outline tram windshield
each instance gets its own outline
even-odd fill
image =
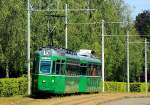
[[[51,61],[41,61],[40,64],[40,73],[50,73],[51,67]]]

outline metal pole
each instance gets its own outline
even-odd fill
[[[130,79],[129,74],[130,76],[129,69],[129,31],[127,31],[127,38],[126,36],[127,40],[126,38],[127,43],[126,41],[127,47],[126,45],[127,49],[127,91],[130,92]]]
[[[65,4],[65,47],[67,50],[68,46],[68,32],[67,34],[68,29],[67,28],[68,20],[67,16],[68,18],[68,12],[67,14],[68,10],[67,4]]]
[[[105,65],[103,64],[105,64],[104,57],[104,20],[102,20],[102,92],[106,91],[104,89],[104,69]]]
[[[48,18],[47,28],[48,27],[48,37],[49,37],[49,45],[51,45],[51,37],[50,37],[50,25],[49,26],[50,23]],[[49,17],[48,17],[49,18]]]
[[[8,65],[8,61],[7,59],[6,66],[6,78],[9,78],[9,72]]]
[[[30,8],[30,0],[28,0],[28,8],[27,6],[28,12],[28,31],[27,44],[27,56],[28,70],[28,95],[32,94],[31,93],[31,79],[30,75],[31,77],[30,72],[30,14],[31,16],[30,11],[31,13]]]
[[[147,94],[148,91],[147,84],[148,86],[147,81],[147,39],[145,37],[145,80],[146,90],[145,90]]]

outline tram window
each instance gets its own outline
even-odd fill
[[[86,69],[86,75],[91,76],[96,76],[96,72],[97,70],[96,65],[90,64],[89,64]]]
[[[61,66],[61,75],[65,75],[66,73],[66,68],[65,61],[62,61]]]
[[[79,74],[83,75],[86,75],[86,67],[81,67],[80,70],[81,68],[81,73]]]
[[[90,76],[96,76],[96,70],[97,72],[96,65],[92,64],[90,67]]]
[[[60,62],[56,62],[56,74],[60,74],[61,65]]]
[[[52,74],[55,74],[56,63],[57,62],[53,61],[52,70]]]
[[[40,64],[40,73],[50,73],[51,65],[51,61],[41,61]]]
[[[82,63],[80,67],[81,71],[81,75],[94,76],[100,76],[101,71],[100,70],[100,65],[88,64],[90,65],[83,64]]]
[[[67,64],[67,75],[75,76],[76,75],[80,75],[80,70],[79,65],[71,64]]]
[[[96,76],[96,67],[93,67],[92,74],[92,76]]]
[[[86,75],[91,76],[91,68],[89,67],[87,67]]]
[[[56,63],[56,67],[55,65],[56,69],[56,74],[59,74],[64,75],[66,71],[65,70],[66,66],[65,65],[65,61],[63,60],[61,61],[57,61]]]
[[[75,76],[76,75],[80,75],[80,66],[79,65],[80,61],[76,59],[74,59],[68,58],[67,61],[66,65],[67,75]]]
[[[81,72],[81,75],[88,75],[89,77],[90,73],[90,69],[89,65],[85,64],[81,64],[80,68]]]
[[[99,65],[97,65],[97,71],[96,72],[97,76],[101,76],[101,66]]]

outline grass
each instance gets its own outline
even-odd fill
[[[141,93],[128,93],[130,94],[126,93],[101,93],[97,94],[87,94],[68,96],[62,97],[64,96],[51,97],[43,98],[43,100],[41,96],[41,99],[36,99],[28,97],[21,96],[7,97],[1,97],[0,100],[0,105],[55,105],[53,104],[58,105],[65,105],[72,104],[87,105],[91,105],[103,103],[109,101],[116,100],[124,98],[137,97],[150,97],[150,92],[149,94]]]
[[[1,97],[0,100],[0,105],[6,105],[16,103],[18,101],[19,101],[23,100],[23,96],[17,96],[13,97]]]

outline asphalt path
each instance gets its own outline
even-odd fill
[[[115,101],[109,102],[101,105],[150,105],[150,97],[146,97],[148,98],[129,98]]]

